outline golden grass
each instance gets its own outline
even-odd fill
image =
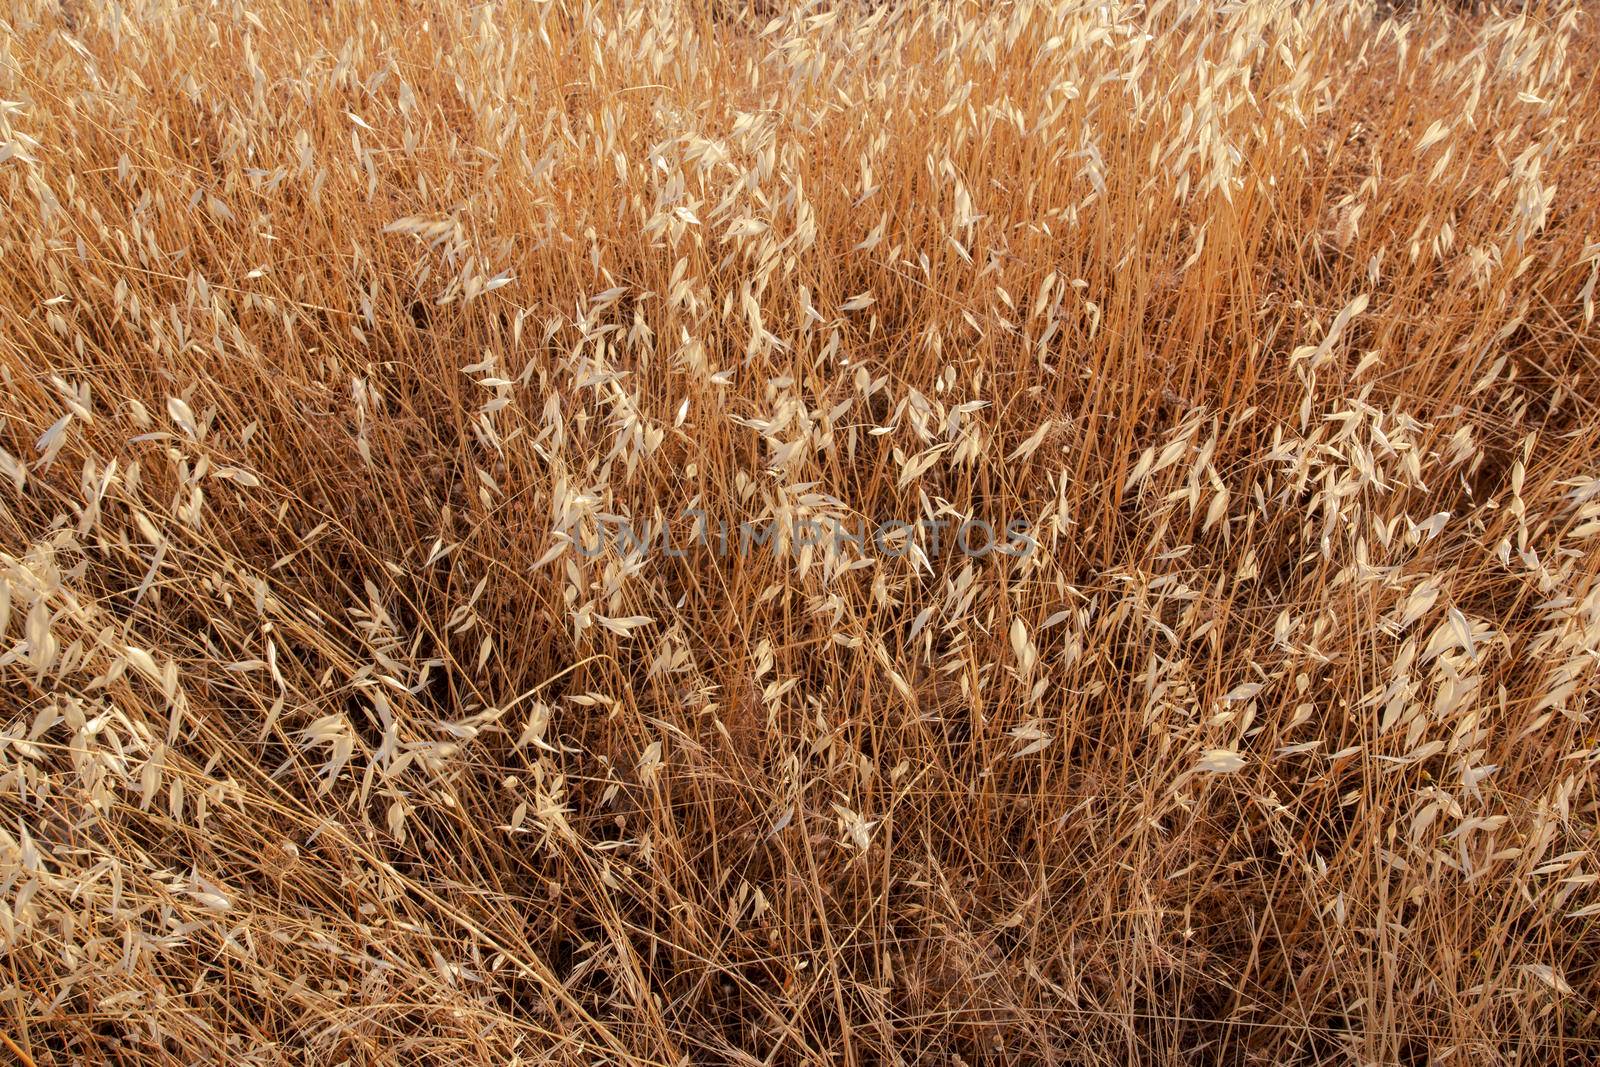
[[[20,1063],[679,1064],[1562,1063],[1600,1055],[1600,728],[1600,420],[1594,299],[1600,260],[1600,36],[1578,2],[1473,14],[1428,5],[1390,18],[1371,3],[930,3],[773,5],[16,0],[0,40],[0,1033]],[[694,508],[716,525],[943,521],[898,542],[690,544]],[[969,557],[950,546],[956,524],[1029,522],[1034,550]],[[624,523],[688,548],[587,543]]]

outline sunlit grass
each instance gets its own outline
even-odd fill
[[[21,1063],[680,1064],[1565,1063],[1600,1055],[1595,663],[1600,652],[1600,421],[1593,300],[1600,267],[1600,48],[1581,3],[1473,15],[1431,4],[1386,21],[1370,2],[711,5],[18,2],[0,33],[0,1042]],[[953,533],[971,523],[1027,530],[1019,552],[966,552]]]

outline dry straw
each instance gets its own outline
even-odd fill
[[[0,1036],[22,1064],[665,1064],[1578,1063],[1600,1054],[1595,672],[1600,663],[1600,421],[1594,300],[1600,269],[1600,35],[1577,1],[1484,11],[1335,2],[626,4],[17,0],[0,39]],[[749,554],[576,551],[574,540],[609,523],[654,535],[696,509],[732,525],[912,523],[896,553],[846,538]],[[1037,550],[977,558],[930,550],[921,529],[1026,519]]]

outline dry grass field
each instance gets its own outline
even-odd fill
[[[373,0],[12,0],[0,28],[0,1063],[44,1064],[652,1065],[1573,1064],[1600,1059],[1600,36],[1580,2],[1501,10],[1336,0],[792,3]]]

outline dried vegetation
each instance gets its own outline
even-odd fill
[[[1600,662],[1600,420],[1594,299],[1600,263],[1600,36],[1578,2],[1470,14],[1429,4],[1389,17],[1370,3],[951,3],[766,5],[15,0],[0,39],[0,1046],[22,1063],[676,1064],[1561,1063],[1600,1052],[1596,669]],[[909,552],[847,542],[765,545],[745,556],[573,543],[606,522],[657,531],[694,507],[722,522],[930,520]],[[974,558],[931,543],[932,521],[1031,522],[1036,551]]]

